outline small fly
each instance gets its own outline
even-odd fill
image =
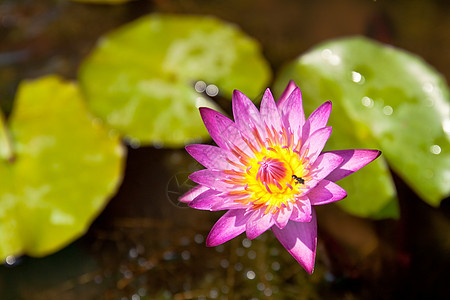
[[[292,178],[295,180],[296,184],[304,184],[305,182],[306,181],[302,178],[295,175],[292,175]]]

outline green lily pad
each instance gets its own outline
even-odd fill
[[[103,208],[120,183],[124,156],[124,149],[118,137],[112,135],[103,128],[100,123],[89,115],[76,85],[64,82],[54,75],[34,81],[25,82],[20,85],[12,113],[7,123],[8,129],[0,124],[0,261],[5,261],[6,257],[24,254],[35,256],[43,256],[60,249],[84,233],[93,220]]]
[[[262,56],[258,44],[235,27],[210,17],[158,15],[150,15],[137,20],[104,36],[90,55],[84,62],[79,73],[79,80],[91,110],[122,135],[134,141],[148,145],[163,145],[167,147],[179,147],[196,140],[209,137],[198,112],[198,106],[206,106],[217,109],[213,102],[203,93],[196,92],[193,85],[200,80],[219,88],[219,93],[230,100],[234,89],[240,90],[252,98],[256,98],[266,86],[271,75],[268,64]]]
[[[424,201],[436,207],[450,192],[450,110],[448,88],[442,76],[418,57],[407,52],[359,37],[341,39],[325,43],[313,49],[285,67],[280,74],[276,82],[276,89],[280,92],[290,78],[294,80],[302,87],[306,112],[310,112],[325,100],[332,100],[334,106],[330,122],[334,130],[328,145],[328,149],[353,148],[377,148],[383,150],[383,156],[371,165],[340,182],[349,191],[349,197],[340,203],[345,209],[358,215],[383,217],[397,214],[397,206],[391,202],[395,199],[394,187],[383,157],[391,167]]]

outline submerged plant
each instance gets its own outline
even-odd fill
[[[291,81],[276,104],[269,88],[263,95],[260,112],[245,95],[238,91],[234,92],[232,102],[235,122],[210,108],[200,108],[201,115],[207,129],[218,147],[200,144],[186,146],[187,152],[206,168],[190,175],[190,179],[199,184],[180,199],[193,208],[212,211],[228,210],[213,227],[206,240],[207,246],[216,246],[233,238],[245,231],[248,238],[252,240],[268,229],[271,229],[280,242],[289,252],[309,273],[313,273],[317,240],[317,225],[314,205],[320,205],[343,199],[348,194],[334,182],[353,173],[377,158],[381,152],[377,150],[365,150],[359,149],[322,152],[331,132],[331,127],[326,126],[331,110],[331,102],[326,102],[317,109],[305,120],[300,89]]]

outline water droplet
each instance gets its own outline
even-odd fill
[[[94,282],[97,284],[101,284],[103,280],[103,277],[99,275],[96,275],[94,278]]]
[[[225,269],[227,269],[229,267],[229,263],[227,259],[222,259],[220,263],[221,267]]]
[[[246,248],[249,248],[250,247],[252,243],[251,240],[250,240],[246,238],[242,241],[242,245]]]
[[[205,82],[203,81],[197,81],[194,86],[195,90],[199,93],[203,93],[206,89],[207,86]]]
[[[136,248],[131,248],[130,250],[129,248],[129,252],[128,254],[130,258],[136,258],[138,256],[138,252]]]
[[[250,250],[247,255],[249,259],[255,259],[256,257],[256,252],[252,250]]]
[[[16,258],[14,256],[10,255],[8,256],[7,256],[5,260],[6,264],[11,265],[15,264],[16,262]]]
[[[174,260],[176,256],[174,251],[166,251],[165,253],[164,251],[163,258],[164,260],[169,261]]]
[[[266,288],[268,289],[264,290],[264,295],[268,297],[270,297],[272,294],[272,290],[270,288]]]
[[[141,298],[138,294],[134,294],[131,296],[131,300],[139,300]]]
[[[133,275],[131,271],[129,270],[127,270],[124,272],[123,273],[124,278],[130,279],[132,276]]]
[[[139,288],[138,293],[141,297],[146,295],[147,294],[147,290],[144,288]]]
[[[425,83],[422,87],[423,91],[428,93],[432,93],[434,91],[434,87],[432,83],[429,82]]]
[[[371,108],[374,106],[374,101],[370,98],[366,96],[361,99],[362,105],[366,107]]]
[[[156,141],[153,143],[153,147],[156,149],[162,149],[164,147],[164,143],[160,141]]]
[[[209,297],[213,299],[217,298],[219,295],[217,290],[215,289],[211,289],[209,293]]]
[[[329,49],[326,49],[322,50],[321,54],[322,58],[327,59],[329,59],[332,55],[333,54],[331,50]]]
[[[203,235],[199,234],[196,234],[194,238],[194,241],[198,244],[199,244],[203,243],[204,239]]]
[[[330,49],[324,49],[323,51],[322,49],[321,55],[323,59],[327,60],[330,64],[335,65],[339,65],[341,61],[341,58],[337,55],[333,53]]]
[[[261,282],[257,284],[257,288],[259,291],[263,291],[265,288],[265,284]]]
[[[365,79],[359,72],[353,71],[352,72],[352,80],[353,82],[361,84],[364,83]]]
[[[216,247],[216,251],[220,253],[222,253],[225,249],[224,245],[220,245]]]
[[[388,116],[392,115],[393,111],[393,108],[390,106],[388,105],[383,108],[383,113]]]
[[[265,276],[266,280],[270,281],[273,280],[274,277],[272,273],[268,272],[265,274]]]
[[[245,253],[245,249],[240,247],[236,249],[236,254],[239,256],[243,256]]]
[[[335,66],[340,64],[341,60],[341,58],[337,55],[333,55],[329,60],[330,64],[335,65]]]
[[[126,139],[127,144],[133,149],[136,149],[140,147],[140,141],[138,139],[132,138],[128,138],[130,139]]]
[[[189,260],[191,256],[189,251],[188,250],[184,250],[181,254],[182,259],[185,260]]]
[[[443,129],[446,134],[450,134],[450,119],[446,119],[448,120],[444,120],[442,124]]]
[[[223,294],[228,294],[229,290],[229,287],[225,285],[223,286],[222,286],[221,290]]]
[[[248,271],[246,274],[247,278],[251,280],[255,279],[256,275],[254,271]]]
[[[275,271],[281,270],[280,269],[280,263],[276,262],[273,262],[271,266],[271,268]]]
[[[439,155],[441,152],[441,147],[438,145],[432,145],[430,148],[430,152],[436,155]]]
[[[234,267],[235,270],[238,271],[242,271],[243,267],[244,266],[240,263],[236,263]]]
[[[219,92],[219,90],[217,86],[213,84],[206,86],[206,93],[207,95],[212,97],[216,96]]]

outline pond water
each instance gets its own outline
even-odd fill
[[[281,246],[270,231],[251,241],[242,235],[218,247],[205,247],[205,239],[210,229],[223,212],[209,213],[188,208],[176,199],[193,185],[186,179],[188,174],[202,167],[182,149],[175,150],[127,146],[128,153],[124,178],[119,190],[84,236],[58,252],[43,258],[22,257],[13,258],[0,268],[0,299],[303,299],[422,299],[427,298],[442,299],[450,292],[448,287],[450,211],[448,198],[439,209],[426,205],[395,175],[401,210],[401,219],[375,221],[351,216],[333,205],[318,208],[319,246],[314,275],[308,275]],[[445,1],[397,1],[393,4],[382,1],[331,0],[314,2],[289,0],[211,1],[188,0],[160,1],[135,1],[120,5],[92,5],[65,1],[9,1],[0,2],[0,103],[2,110],[9,114],[19,80],[55,73],[74,80],[81,61],[93,47],[101,35],[142,15],[154,12],[211,15],[238,24],[243,30],[262,44],[265,55],[274,70],[319,42],[336,37],[359,34],[401,47],[420,55],[446,77],[450,76],[449,4]]]

